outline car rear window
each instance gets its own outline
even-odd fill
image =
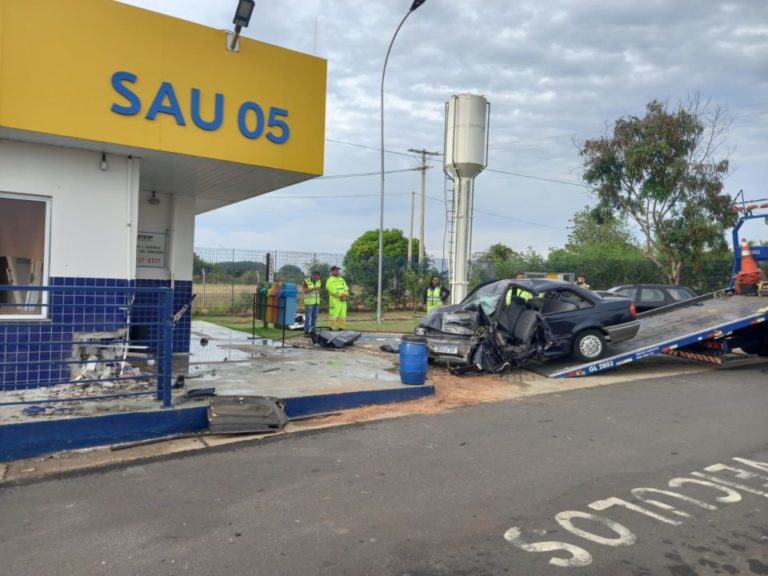
[[[641,303],[663,303],[665,299],[664,293],[662,290],[655,288],[641,288],[640,293],[640,299],[639,299]]]
[[[635,288],[632,287],[628,288],[623,288],[612,291],[617,294],[631,298],[634,298],[635,294]]]
[[[671,297],[676,301],[681,301],[689,299],[694,296],[686,289],[678,287],[667,288]]]

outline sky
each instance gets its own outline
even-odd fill
[[[734,196],[742,189],[747,198],[768,198],[768,3],[764,0],[546,0],[428,0],[406,19],[395,40],[386,69],[384,89],[385,161],[384,228],[397,228],[409,235],[413,191],[415,195],[414,237],[419,238],[420,159],[408,149],[443,152],[445,104],[453,94],[482,94],[490,103],[488,167],[475,178],[472,252],[480,252],[499,242],[521,252],[530,247],[542,254],[565,244],[573,214],[596,200],[583,182],[578,144],[602,136],[621,116],[643,116],[646,104],[655,98],[674,107],[695,95],[726,111],[731,121],[720,154],[732,163],[725,190]],[[257,1],[253,17],[243,36],[321,57],[328,61],[324,176],[196,217],[195,247],[342,253],[365,231],[378,230],[380,213],[380,85],[385,56],[395,30],[410,8],[411,0],[302,0],[294,3]],[[445,182],[442,157],[433,157],[426,172],[424,230],[426,254],[447,258]],[[237,0],[123,0],[131,4],[218,29],[230,28]],[[768,226],[751,233],[767,240]]]

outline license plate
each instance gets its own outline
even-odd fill
[[[439,344],[435,344],[434,349],[435,353],[442,354],[451,354],[456,355],[458,350],[457,346],[453,345]]]

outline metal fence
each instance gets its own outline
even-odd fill
[[[169,288],[95,285],[110,282],[86,279],[83,286],[68,281],[66,285],[40,286],[0,286],[0,406],[25,405],[24,414],[67,414],[75,411],[71,403],[136,396],[152,395],[166,407],[171,406],[171,384],[173,329],[173,290]]]
[[[354,311],[372,311],[376,309],[378,266],[378,257],[355,258],[348,255],[328,253],[205,248],[199,247],[194,250],[193,291],[197,296],[193,304],[193,313],[199,315],[217,315],[221,314],[250,315],[254,293],[268,281],[290,282],[299,285],[316,269],[324,280],[330,275],[330,268],[335,265],[342,268],[342,274],[350,288],[349,308]],[[446,276],[447,268],[443,259],[429,259],[420,275],[415,260],[409,265],[405,257],[385,257],[383,264],[383,299],[385,308],[392,310],[413,310],[419,305],[423,288],[429,275],[435,273]],[[328,305],[324,300],[320,306]]]

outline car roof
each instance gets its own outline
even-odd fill
[[[573,284],[559,279],[537,278],[529,278],[527,279],[509,279],[493,280],[485,282],[477,286],[473,291],[481,287],[493,284],[502,284],[513,285],[529,289],[534,292],[543,292],[549,290],[561,289],[565,287],[579,291],[584,290]]]
[[[628,284],[616,286],[612,287],[608,289],[610,291],[625,288],[645,288],[643,287],[652,288],[682,288],[690,291],[694,291],[692,289],[684,285],[669,284],[647,283],[639,283],[637,284]]]

